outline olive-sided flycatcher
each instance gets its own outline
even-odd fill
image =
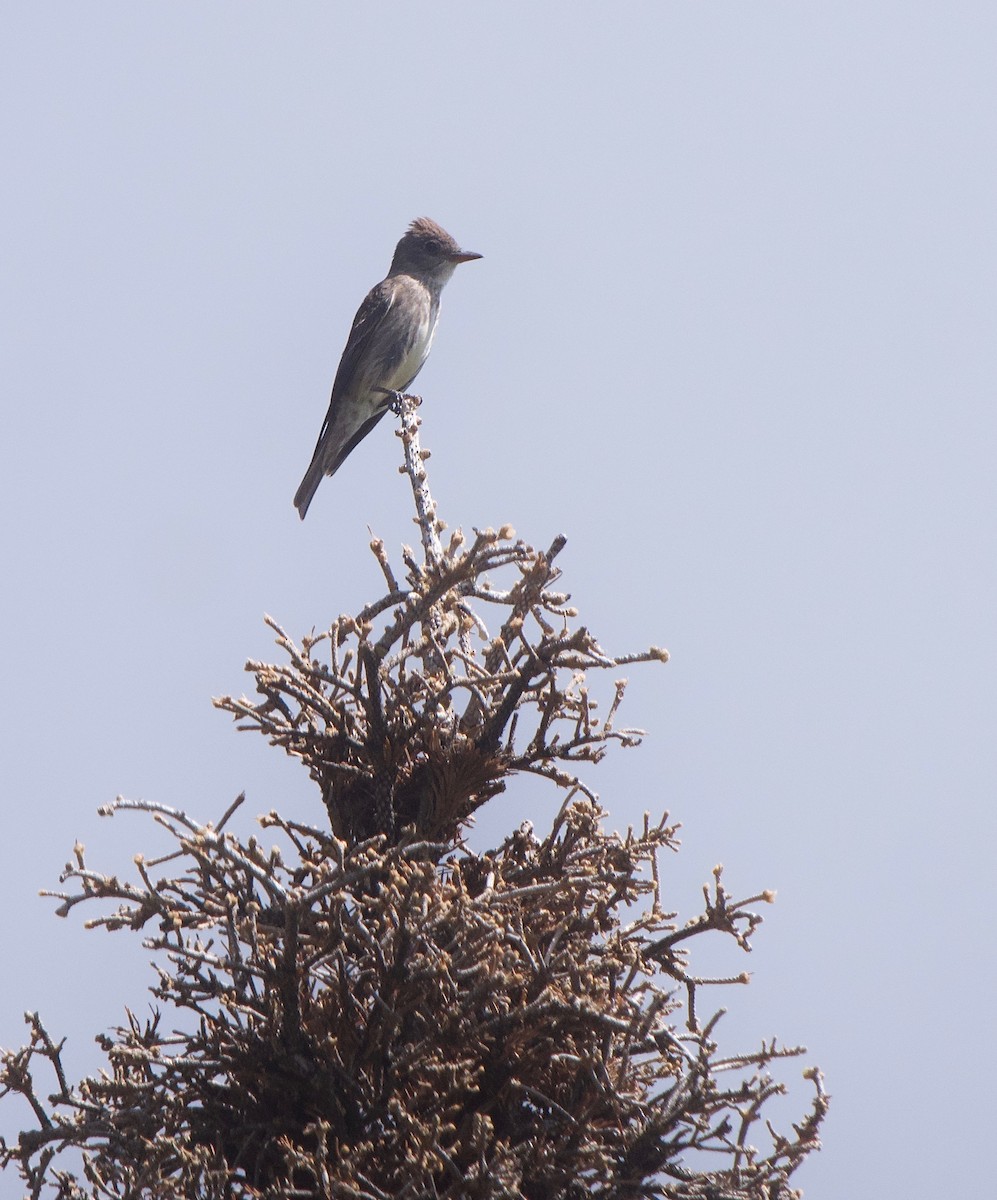
[[[397,245],[387,277],[370,291],[357,312],[335,379],[329,408],[310,464],[293,500],[303,520],[323,475],[333,475],[346,458],[390,408],[393,393],[404,392],[411,384],[428,358],[439,314],[441,290],[459,264],[482,256],[462,249],[447,232],[427,217],[414,220]]]

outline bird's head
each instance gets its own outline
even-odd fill
[[[480,258],[481,254],[463,250],[449,233],[429,218],[423,217],[414,220],[396,247],[389,274],[408,274],[425,279],[434,279],[441,285],[449,279],[458,264]]]

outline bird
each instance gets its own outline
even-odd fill
[[[357,312],[333,383],[329,407],[310,463],[293,500],[302,521],[323,477],[333,475],[352,451],[387,412],[395,399],[411,385],[428,357],[438,321],[441,291],[459,264],[483,257],[479,253],[463,250],[450,234],[428,217],[414,219],[396,247],[387,276],[370,290]]]

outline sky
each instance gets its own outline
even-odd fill
[[[431,483],[444,520],[465,529],[509,523],[534,545],[568,536],[559,562],[583,621],[612,652],[666,645],[671,662],[632,668],[623,717],[649,731],[641,749],[617,752],[587,775],[617,829],[667,809],[682,825],[683,850],[664,864],[666,899],[690,918],[717,862],[735,896],[776,890],[749,960],[723,945],[709,966],[753,981],[723,994],[722,1045],[731,1050],[774,1036],[809,1050],[784,1072],[791,1094],[774,1113],[786,1126],[810,1101],[803,1067],[819,1064],[833,1098],[822,1150],[793,1178],[809,1197],[984,1195],[993,1178],[985,1136],[968,1136],[969,1116],[988,1113],[995,1070],[993,887],[997,713],[997,352],[993,333],[997,284],[997,9],[987,2],[730,2],[431,4],[98,3],[79,5],[4,3],[0,67],[0,361],[6,394],[1,455],[3,626],[0,1045],[22,1045],[24,1010],[40,1010],[77,1075],[101,1064],[92,1037],[147,1004],[152,975],[138,938],[83,931],[80,912],[61,922],[46,898],[79,839],[93,867],[126,873],[134,854],[163,845],[146,819],[96,814],[116,794],[174,805],[211,821],[245,788],[248,811],[321,821],[319,798],[302,767],[232,726],[210,697],[246,689],[245,659],[275,656],[264,612],[298,637],[382,594],[371,530],[394,552],[417,536],[389,420],[377,427],[299,520],[290,502],[314,445],[350,320],[410,220],[428,214],[483,259],[461,267],[447,289],[433,355],[419,380]],[[484,810],[475,833],[485,845],[529,817],[540,829],[560,797],[513,788]]]

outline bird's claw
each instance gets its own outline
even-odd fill
[[[420,406],[422,402],[421,397],[409,395],[396,390],[381,387],[377,387],[376,390],[389,398],[388,409],[396,416],[401,416],[402,412],[402,407],[405,400],[413,401],[416,406]]]

